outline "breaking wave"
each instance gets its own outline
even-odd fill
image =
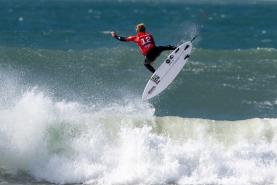
[[[277,184],[276,174],[277,144],[277,128],[276,119],[253,119],[237,121],[221,121],[176,117],[158,117],[154,115],[155,109],[149,104],[134,100],[126,101],[121,104],[112,104],[100,107],[83,105],[77,102],[56,101],[38,90],[34,89],[24,93],[14,105],[0,109],[0,167],[3,174],[11,174],[18,175],[27,174],[39,181],[45,181],[55,183],[116,184],[162,184],[167,183],[190,184]]]

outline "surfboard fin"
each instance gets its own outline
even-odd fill
[[[198,36],[199,35],[195,35],[191,40],[192,43]]]

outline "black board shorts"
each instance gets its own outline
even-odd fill
[[[169,50],[173,50],[177,48],[174,46],[170,46],[170,45],[168,46],[158,46],[151,49],[147,55],[146,55],[144,64],[150,64],[164,51]]]

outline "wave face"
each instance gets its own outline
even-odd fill
[[[277,139],[276,134],[277,128],[276,119],[253,119],[238,121],[215,121],[206,119],[192,119],[177,117],[155,117],[153,107],[149,104],[138,101],[131,101],[124,105],[114,104],[99,109],[95,107],[89,107],[75,102],[55,101],[37,90],[30,90],[21,97],[18,102],[9,108],[0,110],[0,148],[1,180],[7,178],[5,174],[17,174],[14,179],[24,179],[27,173],[34,178],[33,182],[44,181],[61,184],[68,183],[103,184],[205,184],[277,184],[276,171]]]
[[[162,94],[150,101],[156,109],[155,115],[162,116],[174,116],[229,120],[246,119],[258,117],[265,118],[276,118],[277,98],[276,94],[277,84],[276,76],[277,66],[277,51],[273,49],[258,49],[243,50],[218,50],[194,49],[191,59],[184,69],[173,83]],[[143,59],[133,48],[101,48],[93,50],[69,51],[40,49],[6,48],[1,47],[0,52],[1,56],[0,67],[2,80],[1,84],[3,96],[0,100],[4,103],[11,94],[11,89],[17,92],[12,95],[17,96],[20,91],[24,91],[30,88],[37,87],[44,92],[51,94],[58,100],[76,101],[85,104],[97,104],[102,105],[111,103],[118,103],[133,99],[140,99],[145,85],[151,74],[143,67]],[[167,56],[165,52],[157,62],[156,66]]]

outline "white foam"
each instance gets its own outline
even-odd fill
[[[254,119],[231,122],[196,119],[187,119],[176,117],[166,117],[158,118],[153,116],[153,108],[147,104],[135,100],[119,104],[112,104],[100,109],[70,102],[57,102],[37,90],[33,90],[25,93],[15,105],[0,110],[0,167],[4,169],[9,173],[15,173],[19,170],[27,173],[37,179],[41,179],[55,183],[120,184],[163,184],[168,183],[191,184],[276,184],[277,158],[277,139],[276,134],[277,128],[276,119]]]

